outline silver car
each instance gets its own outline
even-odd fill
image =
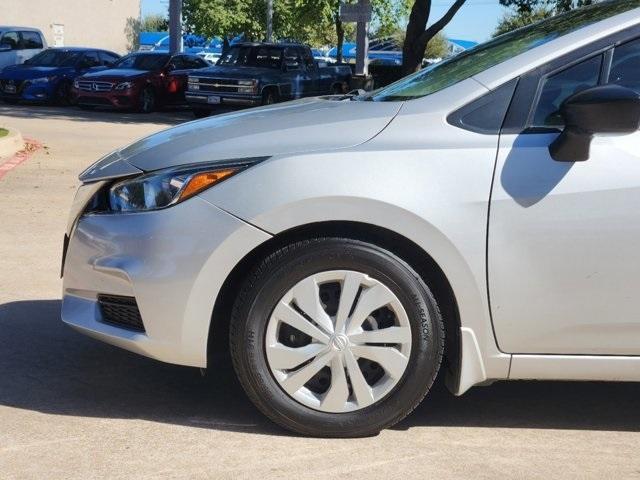
[[[512,32],[370,94],[310,99],[218,116],[168,129],[108,155],[83,173],[65,236],[63,321],[92,337],[165,362],[201,368],[221,368],[210,360],[215,346],[227,344],[240,382],[258,408],[281,426],[303,434],[334,437],[371,435],[401,420],[419,404],[440,373],[455,396],[478,384],[517,379],[640,381],[640,94],[640,0],[619,0],[588,7]]]

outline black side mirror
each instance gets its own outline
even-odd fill
[[[575,94],[564,101],[560,108],[560,113],[565,123],[565,128],[561,135],[550,145],[549,150],[552,157],[555,161],[568,162],[585,161],[589,159],[591,142],[595,134],[613,133],[626,134],[632,133],[640,129],[640,94],[631,89],[617,85],[611,84],[591,88]]]

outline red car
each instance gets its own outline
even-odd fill
[[[197,69],[205,68],[209,66],[205,61],[196,55],[184,54],[171,54],[158,52],[131,53],[120,59],[109,69],[90,73],[77,78],[74,82],[72,95],[75,101],[80,107],[90,107],[104,106],[122,109],[132,109],[142,112],[151,112],[159,105],[185,103],[184,93],[186,89],[188,74]]]

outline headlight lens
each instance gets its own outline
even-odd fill
[[[115,90],[126,90],[132,88],[133,84],[132,82],[120,82],[122,83],[118,83],[115,87]]]
[[[74,79],[73,86],[75,89],[79,89],[79,80],[75,80]]]
[[[119,182],[112,186],[109,191],[109,204],[111,212],[137,212],[161,209],[177,204],[199,193],[228,178],[245,167],[245,165],[216,168],[205,167],[186,169],[170,169],[152,173]]]

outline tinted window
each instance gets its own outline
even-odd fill
[[[234,46],[229,49],[227,53],[221,57],[217,64],[220,65],[229,65],[268,68],[280,68],[281,62],[281,49],[277,48],[262,46],[250,46],[242,45],[240,46]]]
[[[27,49],[42,49],[43,47],[42,40],[40,36],[37,32],[24,31],[21,32],[22,38],[22,48]]]
[[[169,60],[170,56],[168,55],[152,54],[134,54],[121,58],[114,66],[114,68],[121,69],[131,69],[146,70],[150,71],[154,70],[158,70],[165,66]]]
[[[43,66],[47,67],[60,66],[73,66],[79,58],[80,54],[76,52],[72,52],[54,49],[46,49],[25,62],[25,64],[36,66]]]
[[[563,101],[572,95],[578,92],[598,85],[599,81],[602,61],[602,56],[598,56],[582,62],[561,72],[547,78],[544,82],[531,126],[545,127],[546,126],[562,126],[563,122],[559,114],[559,109]]]
[[[614,83],[638,90],[640,90],[640,40],[636,40],[620,46],[615,49],[609,79],[609,83]]]
[[[0,41],[0,45],[7,45],[12,49],[17,49],[19,44],[20,38],[18,32],[9,32],[5,33]]]
[[[188,68],[186,65],[184,58],[182,55],[177,55],[172,58],[170,63],[169,65],[172,71],[173,70],[180,70]]]
[[[286,65],[288,69],[295,69],[300,68],[302,64],[302,60],[300,56],[299,52],[297,48],[288,47],[284,51],[284,60]]]
[[[301,49],[303,61],[305,65],[309,68],[313,68],[314,66],[314,60],[309,50],[305,49]]]
[[[120,57],[117,55],[109,52],[101,51],[99,54],[103,65],[108,66],[112,66]]]
[[[205,68],[203,67],[208,67],[208,65],[204,60],[199,57],[192,55],[188,56],[185,56],[185,63],[187,67],[186,68],[194,69]]]
[[[614,2],[607,2],[577,9],[565,14],[556,16],[542,22],[531,25],[500,36],[488,42],[466,51],[446,61],[438,63],[388,86],[379,91],[359,97],[363,100],[386,101],[400,101],[425,96],[436,92],[473,76],[487,69],[534,48],[577,30],[607,18],[640,6],[640,0],[619,0]]]
[[[102,64],[97,52],[85,52],[80,62],[81,68],[90,68],[103,65]]]

